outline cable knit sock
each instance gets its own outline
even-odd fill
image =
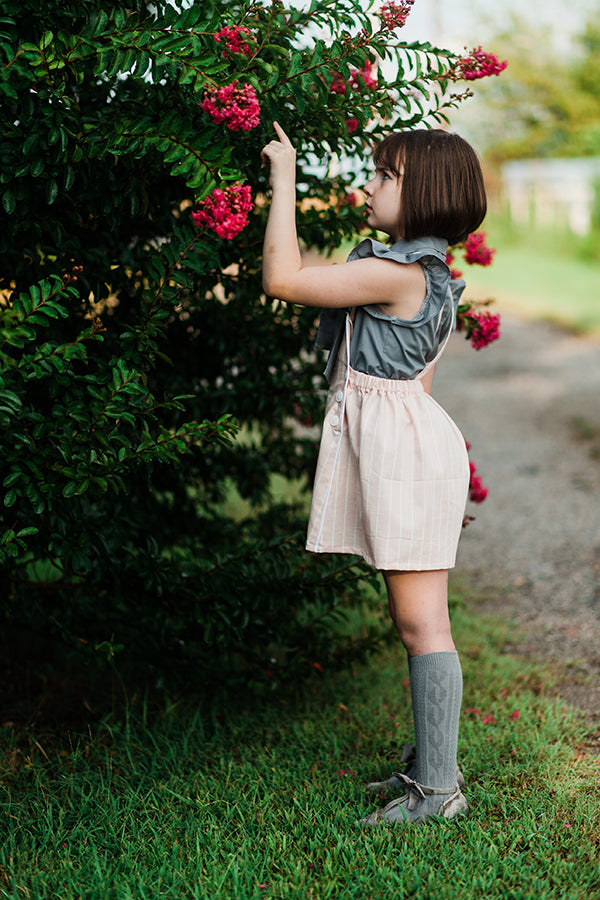
[[[459,721],[462,695],[462,672],[457,652],[439,652],[409,658],[410,680],[416,743],[416,764],[415,779],[418,783],[434,788],[451,788],[456,785],[456,759]]]
[[[361,826],[377,826],[382,823],[419,824],[438,816],[449,819],[470,814],[468,803],[457,785],[456,757],[459,719],[462,696],[462,674],[457,652],[440,652],[409,658],[409,665],[416,743],[416,760],[414,768],[414,780],[403,773],[393,775],[403,790],[402,795],[360,821]]]

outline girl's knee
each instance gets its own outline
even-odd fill
[[[424,652],[434,652],[424,648],[453,649],[453,643],[451,629],[449,620],[436,620],[426,619],[417,621],[404,619],[397,615],[392,617],[401,642],[407,651],[409,656],[418,655]]]
[[[454,650],[447,601],[447,572],[442,572],[430,573],[386,573],[385,577],[388,594],[388,605],[390,616],[395,626],[401,641],[409,656],[421,655],[425,653],[450,650]]]

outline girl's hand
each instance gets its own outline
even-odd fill
[[[261,157],[264,164],[270,163],[270,184],[273,189],[286,185],[295,185],[296,152],[291,142],[279,124],[274,122],[274,128],[279,140],[272,140],[261,150]]]

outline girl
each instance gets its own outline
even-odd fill
[[[456,753],[462,690],[461,668],[451,634],[447,597],[448,569],[454,565],[468,491],[469,467],[465,441],[454,423],[430,395],[434,367],[455,327],[456,309],[465,282],[452,281],[445,261],[448,244],[460,243],[481,224],[487,209],[481,168],[473,149],[460,136],[439,130],[391,133],[375,150],[375,174],[366,186],[366,223],[390,237],[391,247],[369,237],[355,248],[344,265],[303,267],[297,240],[295,220],[295,150],[283,130],[275,123],[276,138],[262,149],[263,160],[269,162],[272,198],[264,241],[263,282],[265,293],[295,304],[323,307],[316,347],[331,349],[325,374],[330,382],[309,524],[307,548],[315,552],[356,553],[383,572],[390,614],[408,655],[417,754],[409,774],[398,773],[371,788],[395,786],[403,793],[362,822],[371,826],[383,821],[421,822],[436,814],[448,818],[468,814],[468,804],[457,783]]]

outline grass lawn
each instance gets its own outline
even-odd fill
[[[436,900],[600,900],[600,822],[598,757],[590,753],[583,720],[551,697],[553,672],[501,652],[515,638],[500,625],[467,610],[457,593],[453,611],[454,633],[463,664],[465,687],[459,749],[472,816],[465,820],[362,830],[356,821],[377,807],[363,792],[366,781],[387,777],[397,764],[403,742],[412,738],[408,669],[399,648],[342,673],[314,672],[311,682],[297,692],[228,700],[173,698],[152,714],[140,698],[126,697],[121,715],[110,715],[80,733],[57,733],[34,722],[25,728],[0,720],[0,900],[286,900],[378,900],[384,898]],[[466,268],[471,296],[498,295],[498,309],[559,321],[579,330],[600,332],[600,266],[563,255],[552,242],[535,250],[525,239],[520,243],[489,223],[489,240],[499,251],[491,269]]]
[[[489,243],[498,249],[493,264],[488,268],[456,265],[463,269],[467,284],[467,296],[482,299],[491,296],[497,299],[496,310],[511,312],[530,319],[541,319],[559,324],[578,332],[600,334],[600,262],[586,259],[584,240],[557,234],[537,234],[509,228],[505,222],[492,216],[482,227],[487,230]]]
[[[121,722],[113,717],[79,735],[54,736],[33,725],[24,731],[4,724],[1,781],[0,897],[15,900],[91,898],[206,898],[212,900],[279,898],[409,898],[513,898],[581,900],[600,897],[600,845],[597,759],[586,755],[583,726],[574,714],[543,693],[551,675],[500,651],[508,636],[499,625],[470,614],[459,604],[454,611],[454,630],[464,666],[465,689],[459,751],[472,811],[469,819],[410,828],[396,826],[364,831],[355,822],[377,805],[365,797],[363,783],[391,773],[402,743],[412,736],[407,669],[399,652],[390,652],[367,665],[340,674],[316,673],[307,688],[295,696],[270,695],[245,704],[241,698],[227,706],[204,699],[201,709],[189,699],[172,702],[151,719],[140,701],[130,700]]]

